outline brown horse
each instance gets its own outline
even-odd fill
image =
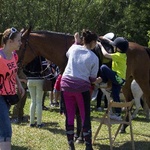
[[[150,49],[146,47],[140,45],[136,43],[130,42],[129,44],[129,48],[127,54],[127,66],[126,79],[126,83],[124,87],[123,88],[123,92],[127,101],[129,101],[133,98],[132,97],[130,86],[133,79],[135,79],[137,83],[138,83],[142,90],[146,99],[146,101],[150,109]]]
[[[74,40],[74,39],[73,35],[64,34],[64,33],[51,32],[47,31],[31,32],[31,28],[28,28],[22,35],[22,45],[21,49],[18,53],[20,59],[23,65],[25,65],[35,58],[37,56],[42,56],[50,60],[60,67],[63,70],[66,64],[67,60],[66,56],[66,52],[71,45],[73,44]],[[141,88],[147,101],[148,106],[150,107],[150,49],[133,42],[129,42],[129,48],[127,52],[127,66],[126,83],[124,87],[123,88],[123,92],[127,101],[128,101],[132,100],[133,96],[132,97],[131,90],[130,86],[132,81],[134,78]],[[101,51],[98,55],[102,55]],[[100,56],[101,60],[104,56]]]

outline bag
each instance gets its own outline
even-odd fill
[[[3,95],[4,98],[6,102],[10,105],[14,105],[18,103],[19,101],[19,97],[16,93],[15,95]]]
[[[51,79],[47,78],[44,79],[43,87],[43,91],[52,91],[53,90],[52,86],[52,82]]]

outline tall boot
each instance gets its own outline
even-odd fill
[[[86,147],[85,150],[93,150],[92,145],[92,138],[91,140],[92,135],[91,130],[88,130],[84,128],[83,130],[83,134],[85,139],[85,143]]]
[[[85,150],[93,150],[92,145],[93,144],[86,144],[86,146]]]
[[[75,150],[75,147],[73,142],[69,143],[69,150]]]
[[[66,128],[66,132],[69,146],[69,150],[75,150],[74,143],[74,125],[68,125]]]
[[[0,150],[11,150],[11,142],[0,142]]]

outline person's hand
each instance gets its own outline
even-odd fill
[[[102,46],[101,42],[97,41],[97,44],[101,47]]]
[[[99,76],[96,80],[96,83],[101,83],[102,82],[102,78],[100,77]]]
[[[75,42],[76,44],[80,44],[81,40],[80,37],[79,32],[76,32],[74,35]]]
[[[103,40],[105,38],[103,36],[99,36],[99,39]]]
[[[92,83],[94,84],[98,84],[102,82],[102,78],[101,77],[97,77],[95,82]]]

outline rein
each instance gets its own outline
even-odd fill
[[[23,70],[27,72],[28,73],[33,74],[31,75],[40,74],[41,76],[41,78],[44,78],[42,79],[47,78],[51,80],[56,78],[60,73],[59,71],[57,74],[50,73],[46,75],[41,75],[45,73],[43,72],[45,72],[50,68],[50,64],[48,65],[47,66],[44,70],[38,72],[34,72],[30,71],[23,67]],[[28,77],[31,78],[36,78],[36,77]],[[41,69],[42,67],[42,62],[41,64]],[[37,77],[37,79],[38,78],[40,77]]]

